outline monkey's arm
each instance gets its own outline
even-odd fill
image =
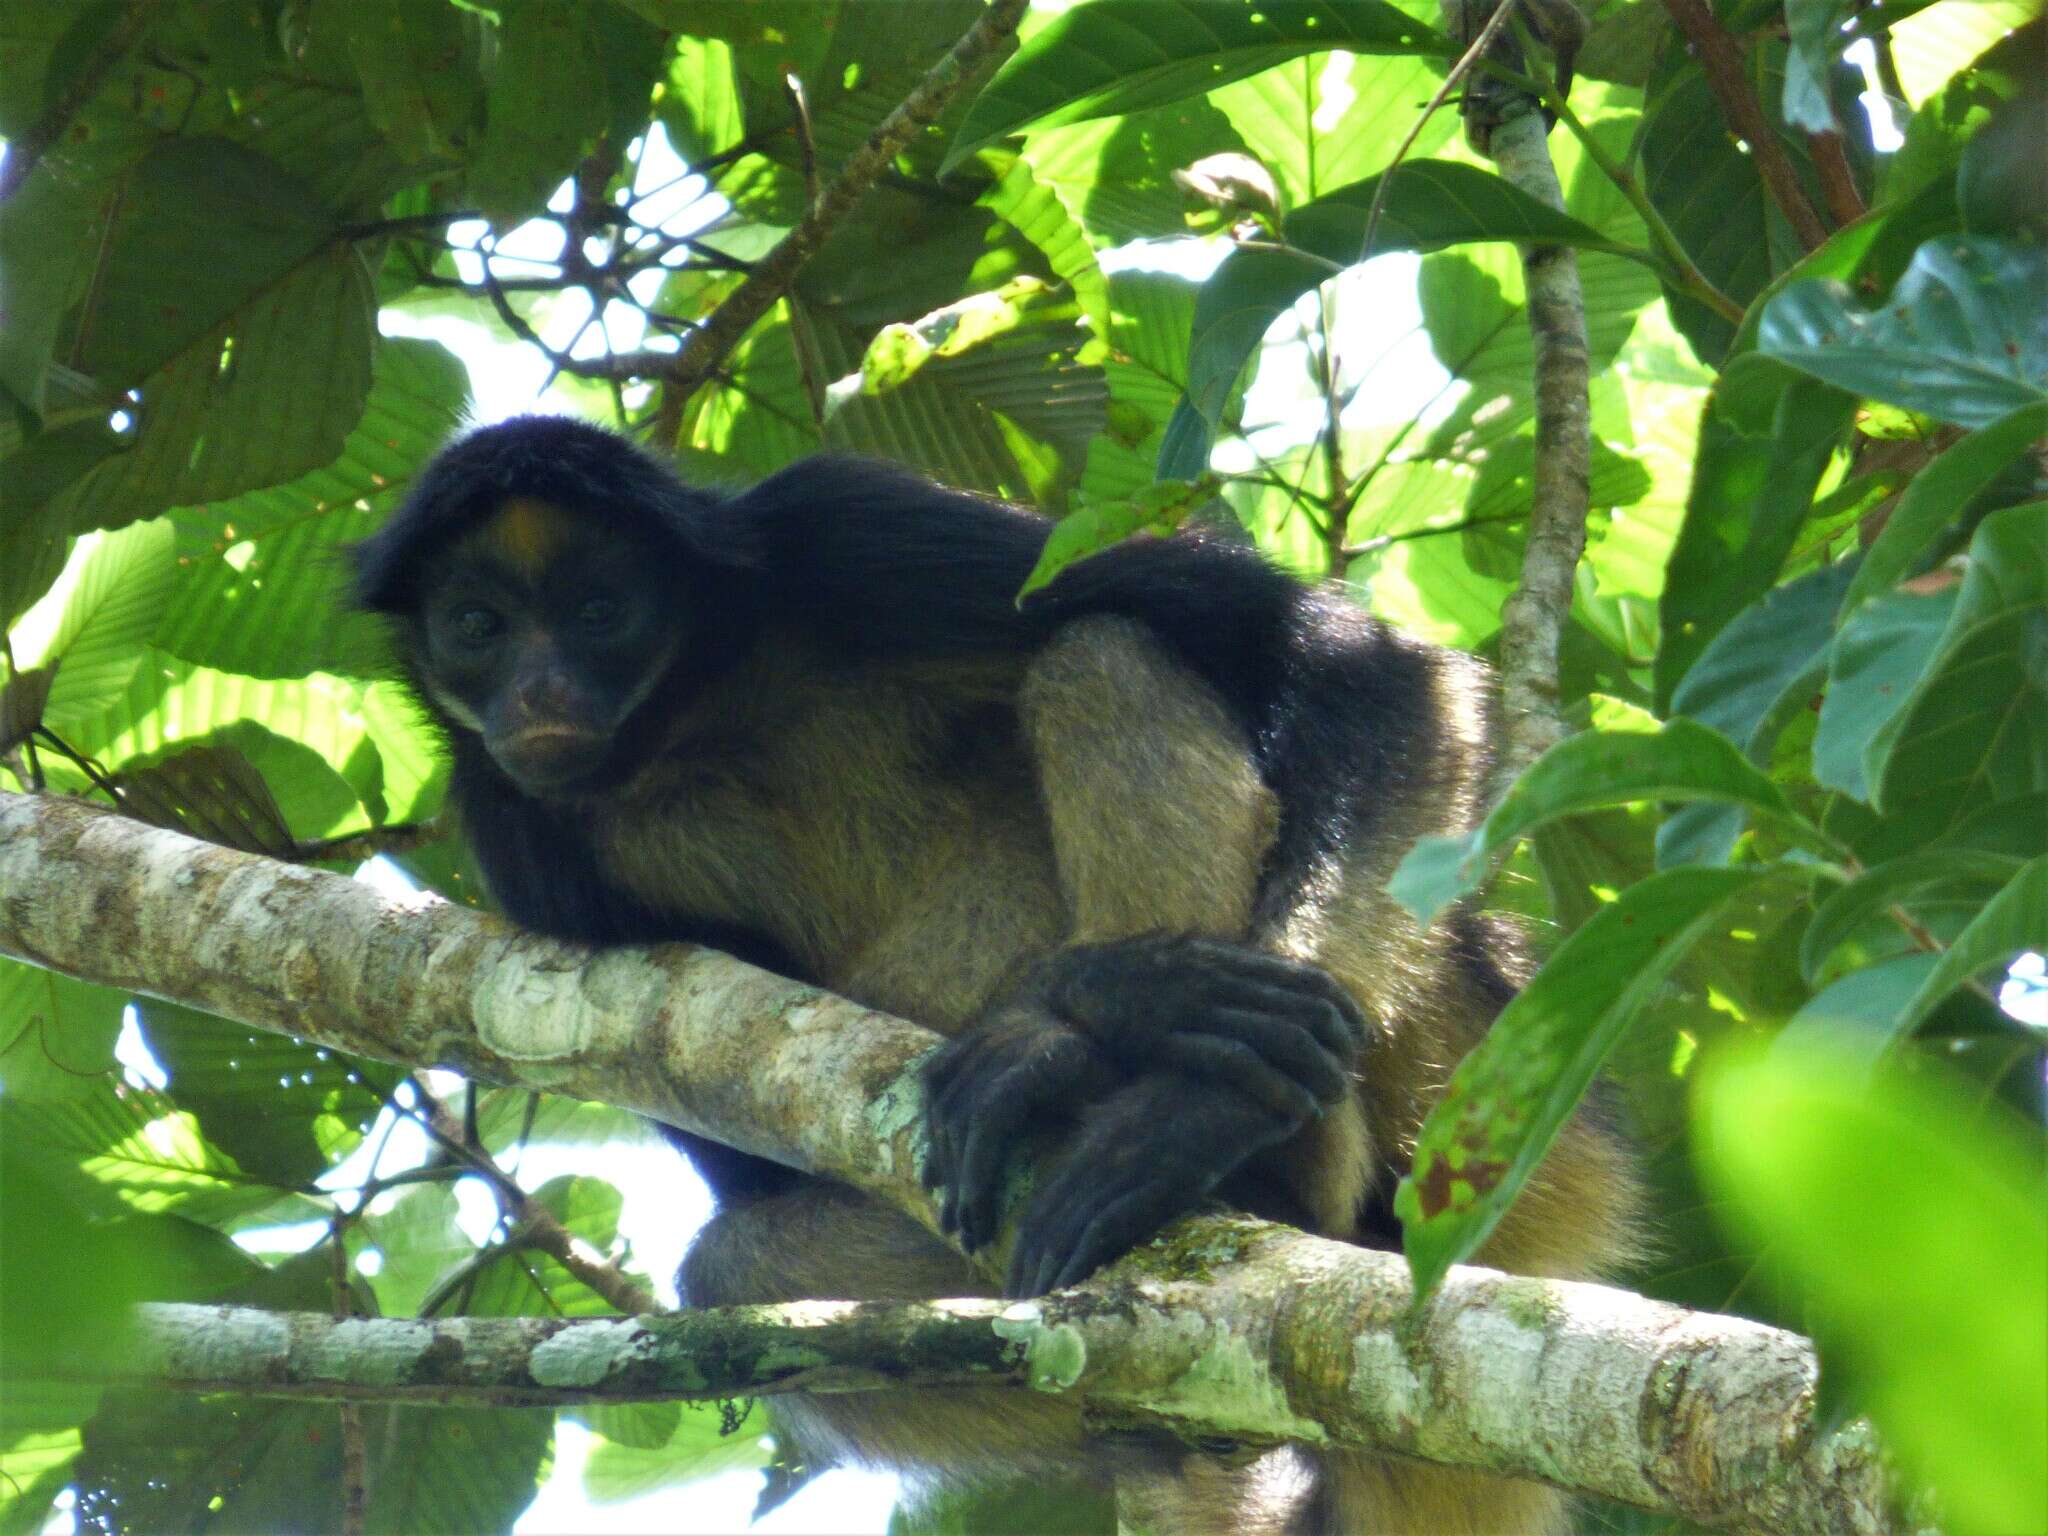
[[[1029,1293],[1075,1279],[1199,1201],[1249,1156],[1289,1137],[1347,1091],[1362,1028],[1356,1003],[1323,971],[1242,944],[1280,815],[1242,732],[1217,698],[1138,623],[1099,617],[1068,625],[1035,661],[1020,695],[1020,718],[1035,764],[1070,920],[1070,941],[937,1057],[926,1080],[932,1103],[931,1181],[948,1186],[941,1218],[972,1248],[994,1237],[1008,1155],[1036,1123],[1086,1111],[1079,1134],[1027,1213],[1010,1289]]]

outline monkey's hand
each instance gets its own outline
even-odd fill
[[[941,1226],[971,1252],[992,1241],[999,1227],[1004,1180],[1011,1153],[1037,1122],[1068,1121],[1081,1105],[1103,1097],[1123,1080],[1115,1065],[1087,1036],[1045,1013],[1032,988],[1000,1007],[934,1053],[923,1072],[929,1148],[922,1178],[927,1189],[946,1188],[940,1211]]]
[[[1232,1088],[1163,1072],[1130,1083],[1084,1114],[1082,1128],[1033,1190],[1019,1225],[1019,1239],[1007,1273],[1005,1294],[1022,1299],[1070,1285],[1154,1235],[1162,1225],[1201,1206],[1223,1179],[1250,1157],[1292,1134],[1300,1126]]]
[[[1129,1075],[1166,1070],[1234,1089],[1296,1127],[1351,1091],[1353,1066],[1365,1036],[1360,1005],[1323,969],[1220,939],[1158,935],[1064,949],[1044,962],[1039,983],[1050,1012],[1084,1032]]]

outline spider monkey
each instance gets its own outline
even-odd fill
[[[1238,544],[1194,534],[1130,542],[1073,566],[1021,608],[1014,599],[1048,535],[1048,520],[875,462],[813,457],[736,493],[694,487],[620,436],[568,419],[522,418],[477,430],[442,449],[388,525],[355,550],[357,600],[391,619],[405,675],[448,737],[454,796],[491,890],[514,921],[601,944],[676,939],[714,943],[945,1035],[926,1067],[931,1183],[943,1189],[943,1224],[970,1251],[995,1236],[1005,1165],[1023,1137],[1050,1131],[1058,1149],[1023,1208],[1006,1293],[1025,1297],[1078,1280],[1208,1199],[1357,1243],[1395,1244],[1389,1201],[1429,1102],[1522,974],[1512,935],[1467,909],[1419,933],[1383,892],[1385,877],[1416,836],[1472,824],[1488,759],[1484,675],[1468,658],[1397,635],[1330,588],[1307,587]],[[690,1304],[956,1296],[992,1290],[955,1249],[854,1192],[678,1133],[720,1202],[679,1277]],[[1173,1529],[1479,1532],[1552,1529],[1560,1499],[1537,1485],[1344,1453],[1283,1460],[1284,1478],[1174,1451],[1189,1503]],[[1052,1398],[951,1389],[783,1401],[784,1426],[813,1459],[879,1462],[929,1485],[1047,1474],[1102,1478],[1132,1449],[1086,1436],[1075,1407]],[[1521,1272],[1586,1278],[1630,1251],[1634,1180],[1612,1133],[1584,1117],[1570,1125],[1480,1258]]]

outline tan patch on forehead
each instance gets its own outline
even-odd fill
[[[482,533],[491,550],[524,575],[538,574],[568,540],[570,519],[560,508],[532,498],[513,498],[500,507]]]

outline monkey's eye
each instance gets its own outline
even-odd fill
[[[470,644],[481,644],[497,636],[503,628],[503,618],[492,609],[479,605],[470,605],[455,611],[452,617],[452,629],[459,639]]]
[[[584,628],[594,631],[601,631],[612,627],[620,617],[621,610],[620,605],[615,599],[605,596],[592,596],[582,602],[577,611],[578,621]]]

